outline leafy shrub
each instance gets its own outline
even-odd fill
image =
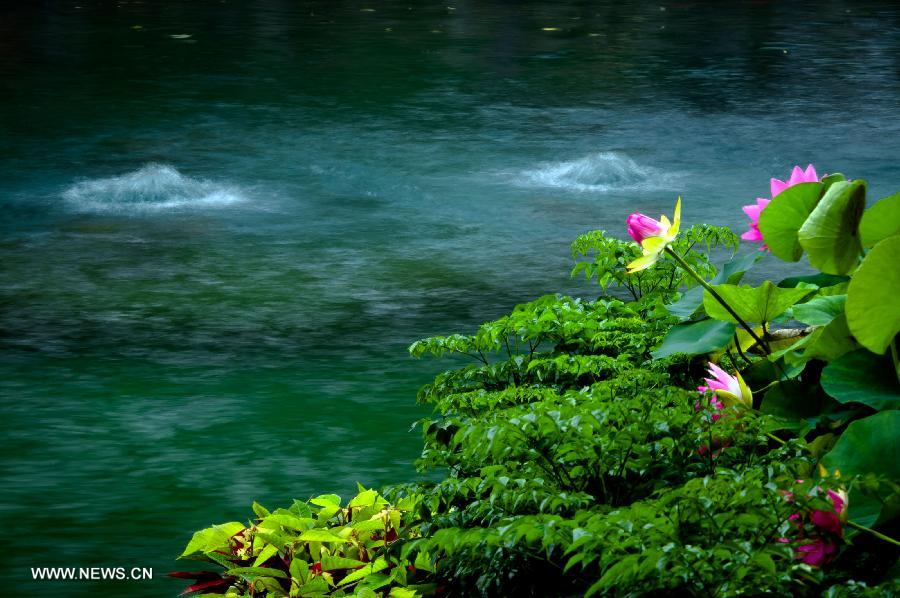
[[[414,564],[398,558],[400,538],[416,535],[418,497],[409,496],[392,505],[374,490],[360,488],[360,492],[343,507],[338,495],[322,495],[305,502],[295,501],[291,508],[270,511],[254,503],[255,520],[246,525],[238,522],[225,523],[196,532],[181,556],[224,567],[224,573],[203,571],[194,573],[181,572],[170,575],[196,580],[184,593],[199,592],[210,595],[243,596],[342,596],[375,597],[376,591],[398,598],[408,598],[431,588],[416,585],[415,581],[430,569],[426,558]]]

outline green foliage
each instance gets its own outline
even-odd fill
[[[571,245],[572,257],[577,260],[580,256],[590,259],[577,261],[572,271],[572,277],[583,272],[586,279],[595,278],[602,289],[613,287],[627,289],[634,300],[655,293],[668,298],[681,287],[690,287],[697,284],[671,261],[660,261],[654,268],[630,275],[626,273],[625,266],[642,254],[640,247],[635,243],[607,236],[606,231],[596,230],[579,236]],[[726,227],[698,224],[682,231],[671,247],[696,270],[706,277],[714,276],[716,269],[708,257],[711,251],[718,247],[730,250],[733,254],[739,244],[739,237]],[[706,251],[699,251],[702,246]]]
[[[199,580],[185,592],[202,592],[206,595],[288,597],[339,596],[387,596],[405,598],[432,592],[432,586],[416,584],[417,578],[427,577],[428,563],[424,560],[417,563],[421,571],[398,556],[402,545],[417,534],[419,498],[411,494],[391,505],[377,491],[360,487],[360,493],[343,506],[338,495],[322,495],[305,502],[295,501],[291,507],[270,512],[255,502],[253,506],[256,518],[246,525],[234,522],[215,526],[196,532],[181,557],[222,567],[222,572],[177,573],[173,576]]]

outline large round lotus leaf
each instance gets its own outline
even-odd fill
[[[881,241],[868,253],[853,277],[849,286],[845,310],[849,328],[860,344],[875,353],[883,354],[900,329],[900,265],[900,234]]]
[[[822,460],[822,464],[830,473],[837,469],[844,476],[873,473],[881,475],[890,480],[900,480],[900,436],[897,432],[900,428],[900,410],[890,410],[878,413],[850,424],[832,449]]]
[[[884,356],[877,356],[863,348],[846,354],[826,366],[821,375],[821,385],[826,393],[841,403],[849,403],[854,402],[864,404],[877,410],[894,409],[900,407],[900,385],[891,359]]]
[[[660,346],[652,352],[653,357],[659,359],[678,353],[684,353],[694,355],[709,353],[727,346],[732,340],[735,329],[734,324],[711,319],[679,324],[670,329]]]
[[[784,190],[773,199],[760,214],[759,227],[766,244],[774,255],[785,261],[798,261],[804,252],[798,240],[798,232],[816,206],[826,185],[819,183],[800,183]]]
[[[888,237],[900,234],[900,192],[878,201],[864,212],[860,225],[860,235],[863,246],[870,247]]]
[[[799,243],[807,253],[810,264],[825,273],[838,275],[850,273],[858,263],[862,248],[859,233],[859,226],[865,206],[865,197],[866,185],[863,180],[837,182],[830,186],[820,201],[799,230],[798,235]]]
[[[749,323],[757,323],[770,322],[806,296],[811,294],[814,290],[807,288],[783,288],[777,287],[769,281],[765,281],[758,287],[742,286],[727,284],[717,285],[713,288],[741,319]],[[707,291],[705,291],[703,302],[707,315],[718,320],[736,322],[735,318]]]

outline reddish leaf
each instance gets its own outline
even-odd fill
[[[181,596],[192,593],[217,589],[225,590],[230,586],[231,582],[227,579],[220,578],[191,585],[181,592]]]

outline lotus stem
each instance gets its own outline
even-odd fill
[[[770,352],[767,344],[758,336],[750,325],[746,323],[716,291],[712,286],[708,283],[676,252],[670,247],[666,247],[665,251],[688,273],[719,303],[723,306],[726,310],[749,334],[754,340],[764,351],[768,355]]]
[[[896,546],[900,546],[900,541],[890,537],[877,531],[852,521],[848,521],[847,524],[852,527],[858,530],[866,532],[884,541]]]

